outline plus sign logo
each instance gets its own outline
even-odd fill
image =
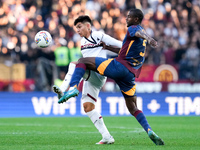
[[[158,102],[154,99],[152,100],[151,101],[147,106],[147,108],[151,110],[152,113],[156,113],[159,108],[160,110],[160,105],[161,104],[157,103]]]

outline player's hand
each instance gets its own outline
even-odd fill
[[[150,39],[148,40],[150,41],[148,41],[150,45],[154,48],[157,48],[158,46],[158,45],[157,41],[152,38]]]
[[[102,47],[103,45],[103,49],[105,49],[115,53],[118,54],[120,50],[120,48],[114,46],[110,46],[103,42],[99,43],[101,44]]]
[[[106,43],[102,42],[99,44],[104,47],[103,48],[103,49],[107,49],[108,45],[107,47]]]

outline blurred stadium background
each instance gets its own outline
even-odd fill
[[[80,37],[75,31],[73,25],[74,19],[83,14],[87,14],[92,18],[93,26],[93,30],[100,30],[122,41],[127,29],[125,19],[128,10],[132,8],[138,8],[142,9],[145,15],[142,25],[150,35],[159,41],[159,47],[155,49],[147,46],[146,59],[140,76],[137,81],[138,106],[143,110],[146,115],[200,115],[200,25],[200,0],[81,0],[6,0],[0,1],[0,104],[0,117],[47,116],[80,116],[84,115],[80,102],[80,96],[70,100],[67,104],[58,105],[56,96],[51,90],[51,86],[55,84],[59,85],[67,72],[69,62],[78,60],[81,56],[80,49]],[[116,84],[110,79],[108,79],[99,97],[98,108],[102,115],[129,115],[125,107],[123,99]],[[35,34],[41,30],[46,30],[50,32],[53,38],[53,42],[52,46],[42,49],[38,48],[34,41]]]

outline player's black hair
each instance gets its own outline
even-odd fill
[[[81,15],[83,16],[80,16],[76,19],[75,19],[74,23],[75,27],[77,23],[81,22],[82,23],[89,22],[91,25],[92,22],[89,16],[85,15]]]
[[[144,16],[143,12],[139,9],[131,9],[130,11],[133,15],[133,17],[138,17],[139,21],[139,23],[141,23],[144,17]]]

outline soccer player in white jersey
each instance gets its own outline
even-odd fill
[[[115,48],[113,49],[109,49],[117,53],[122,46],[122,42],[117,40],[102,32],[98,31],[92,31],[91,28],[91,19],[87,16],[83,15],[85,16],[79,16],[74,22],[74,24],[77,30],[77,33],[82,37],[81,42],[81,50],[83,57],[101,57],[106,58],[108,50],[104,49],[106,47],[105,45],[113,46]],[[95,106],[100,90],[104,84],[106,80],[106,77],[99,74],[93,71],[87,71],[89,72],[84,75],[85,79],[83,85],[82,97],[81,100],[83,104],[84,110],[95,126],[101,134],[102,136],[102,140],[95,144],[110,144],[114,143],[114,139],[110,134],[107,128],[104,123],[102,116],[96,111]],[[76,66],[76,62],[71,62],[69,66],[68,72],[65,77],[64,81],[60,87],[58,87],[54,85],[53,87],[53,91],[58,94],[58,98],[62,97],[64,92],[68,89],[71,78]],[[103,42],[105,47],[103,48],[102,42]]]

